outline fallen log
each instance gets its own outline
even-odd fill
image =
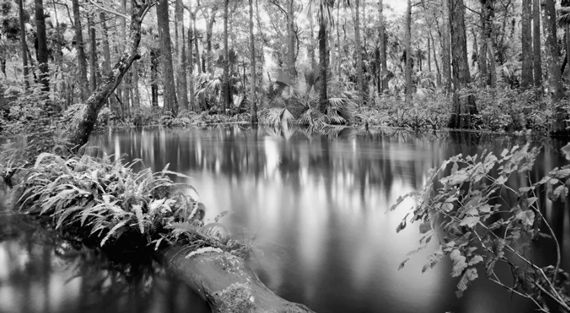
[[[263,284],[247,265],[244,259],[218,249],[204,248],[191,252],[186,248],[178,246],[173,246],[161,252],[162,263],[174,274],[200,294],[209,304],[213,312],[220,313],[238,313],[253,312],[276,313],[304,313],[314,312],[304,305],[288,301],[278,296]]]

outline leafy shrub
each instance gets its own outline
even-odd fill
[[[565,287],[570,280],[570,276],[560,268],[560,248],[554,233],[542,215],[538,199],[535,195],[535,190],[547,184],[555,185],[550,197],[555,199],[567,194],[568,190],[565,183],[570,177],[570,166],[555,170],[542,180],[530,186],[514,189],[506,185],[511,175],[526,175],[533,165],[538,152],[537,148],[531,149],[527,146],[503,150],[500,156],[485,152],[480,156],[467,156],[457,155],[444,162],[438,170],[432,170],[430,179],[421,191],[412,193],[400,198],[392,210],[396,208],[405,198],[412,198],[415,202],[413,209],[402,221],[396,231],[401,231],[410,222],[420,221],[430,226],[420,240],[420,247],[416,252],[427,247],[431,239],[436,239],[436,250],[430,257],[422,271],[432,268],[447,255],[453,263],[452,276],[459,277],[456,295],[461,296],[468,286],[470,282],[478,278],[483,266],[485,275],[492,281],[514,293],[532,300],[542,311],[547,312],[547,297],[566,310],[570,312],[570,298]],[[541,267],[534,263],[528,256],[532,240],[538,236],[552,238],[557,248],[557,262],[554,266]],[[510,267],[513,274],[512,282],[505,282],[494,271],[499,263]],[[506,192],[518,200],[513,206],[500,199]],[[545,224],[546,233],[541,233],[540,224]],[[404,266],[407,259],[400,266]]]
[[[110,158],[98,159],[87,156],[64,159],[55,154],[43,153],[37,159],[34,166],[30,168],[22,184],[18,185],[21,195],[18,201],[21,211],[31,215],[48,217],[53,227],[65,236],[88,243],[95,243],[100,246],[110,246],[120,249],[157,249],[164,245],[177,243],[187,245],[192,249],[211,247],[238,253],[243,252],[243,246],[228,238],[223,239],[208,235],[208,227],[203,221],[204,206],[193,198],[183,193],[184,189],[194,189],[189,185],[174,183],[168,175],[184,176],[168,170],[168,164],[161,172],[152,173],[149,168],[138,172],[133,170],[136,162],[124,165],[119,161],[112,162]]]

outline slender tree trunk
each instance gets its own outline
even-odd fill
[[[531,31],[532,15],[531,11],[532,5],[532,0],[522,0],[521,32],[522,54],[522,66],[521,83],[520,87],[524,90],[529,88],[533,83],[533,59],[532,61],[533,54],[529,52],[532,51],[532,29]]]
[[[319,14],[319,30],[318,34],[319,52],[319,59],[320,65],[319,76],[318,80],[320,80],[319,107],[319,112],[326,113],[328,106],[327,83],[328,54],[327,39],[327,22],[324,17],[324,13],[321,11]]]
[[[566,111],[561,105],[560,101],[563,97],[563,91],[560,67],[559,62],[559,53],[557,41],[557,27],[555,1],[553,0],[545,0],[542,2],[545,33],[546,51],[546,61],[548,68],[548,73],[549,87],[552,97],[553,110],[555,113],[555,121],[550,132],[554,135],[557,135],[567,133],[565,120],[567,119],[567,115]]]
[[[437,58],[437,46],[435,43],[432,33],[430,31],[429,35],[433,44],[432,46],[433,48],[433,60],[436,68],[437,78],[437,85],[440,86],[442,81],[441,76],[440,67]]]
[[[79,74],[78,85],[79,83],[81,101],[85,101],[87,98],[88,87],[87,74],[87,65],[85,52],[84,47],[84,43],[82,31],[80,11],[78,0],[72,0],[73,12],[74,17],[75,39],[77,52],[78,66],[79,70]]]
[[[184,20],[184,16],[183,5],[182,0],[176,0],[175,11],[175,15],[177,34],[177,47],[178,59],[177,78],[178,90],[179,104],[181,105],[181,109],[188,109],[188,89],[187,74],[186,70],[187,66],[185,41]]]
[[[143,2],[138,1],[133,2],[130,29],[130,33],[127,48],[123,54],[110,72],[108,72],[102,82],[97,89],[88,99],[77,122],[72,125],[67,140],[72,151],[78,151],[82,146],[86,144],[93,129],[99,112],[111,94],[112,94],[124,75],[135,60],[140,59],[138,52],[138,48],[141,38],[141,23],[150,6],[149,2]]]
[[[310,36],[308,48],[309,58],[310,56],[311,71],[314,71],[317,67],[315,53],[315,47],[314,32],[313,34],[314,28],[314,20],[312,15],[308,16],[309,22],[309,36]]]
[[[450,0],[449,7],[451,42],[453,42],[452,50],[453,80],[453,111],[450,118],[449,125],[450,128],[459,128],[464,129],[469,128],[473,128],[472,116],[477,113],[475,98],[473,93],[467,91],[467,95],[465,92],[469,87],[470,81],[470,74],[468,60],[464,14],[465,8],[463,0]]]
[[[155,48],[151,48],[150,56],[151,62],[150,70],[151,72],[151,103],[152,107],[157,107],[159,106],[158,101],[158,78],[159,56],[159,50]]]
[[[163,93],[164,109],[171,112],[176,116],[178,112],[178,107],[174,76],[172,57],[172,52],[170,34],[168,0],[159,0],[156,8],[161,50],[162,70],[163,86]]]
[[[39,76],[39,80],[42,85],[42,91],[49,92],[50,88],[49,84],[50,82],[49,78],[48,57],[47,37],[46,32],[45,18],[44,13],[43,0],[35,0],[35,18],[37,30],[36,33],[38,45],[37,50],[37,60],[38,62],[40,75]]]
[[[443,21],[442,26],[442,66],[443,78],[444,90],[447,92],[451,91],[451,86],[452,82],[451,77],[451,60],[450,55],[451,43],[449,25],[450,25],[449,10],[449,1],[456,1],[454,0],[441,0],[442,2]]]
[[[432,49],[431,40],[429,36],[427,38],[427,55],[428,61],[427,59],[428,67],[428,72],[431,73],[432,71],[431,51]]]
[[[207,69],[208,73],[213,74],[212,48],[213,25],[215,21],[215,17],[216,13],[215,10],[207,23],[206,32],[206,57]]]
[[[195,34],[193,30],[193,23],[190,23],[188,30],[188,52],[189,86],[190,89],[189,102],[190,109],[197,112],[197,108],[195,107],[194,88],[195,90],[194,83],[194,62],[193,49],[194,41],[198,39],[195,38]],[[192,15],[191,19],[194,20],[193,13],[189,13]]]
[[[405,100],[407,105],[410,105],[412,100],[412,57],[411,44],[411,15],[412,9],[411,4],[411,0],[407,0],[406,22],[405,43],[406,48],[405,71],[405,77],[406,85],[405,96],[406,94]]]
[[[294,7],[294,0],[287,0],[287,21],[288,43],[288,72],[292,80],[297,76],[297,72],[295,66],[295,38]]]
[[[20,41],[22,52],[23,73],[24,77],[25,87],[28,90],[30,86],[29,81],[27,50],[28,51],[26,40],[26,34],[24,31],[20,31]],[[19,22],[21,30],[25,29],[23,4],[23,0],[18,0],[19,8]]]
[[[489,85],[490,81],[489,80],[488,57],[487,58],[488,50],[489,30],[490,24],[488,7],[487,0],[480,0],[481,10],[481,36],[479,48],[478,66],[480,75],[480,85],[485,86]]]
[[[96,40],[96,36],[95,27],[93,21],[93,17],[90,12],[87,20],[88,24],[89,43],[90,53],[89,57],[90,77],[90,83],[89,81],[90,88],[89,92],[91,93],[95,91],[97,86],[97,55]]]
[[[384,84],[384,77],[387,71],[387,62],[386,53],[387,49],[386,48],[385,21],[383,13],[383,0],[379,0],[378,11],[379,9],[379,68],[379,78],[380,86],[379,90],[381,94],[389,87]]]
[[[196,56],[196,60],[195,64],[197,65],[197,71],[198,73],[202,73],[204,72],[202,67],[201,56],[199,46],[200,39],[199,38],[199,32],[197,31],[196,22],[196,13],[192,13],[192,24],[194,40],[194,45],[196,52],[195,51]]]
[[[258,124],[257,110],[256,87],[256,81],[257,77],[256,72],[256,67],[255,44],[254,30],[253,11],[253,0],[249,0],[249,24],[250,46],[250,56],[251,60],[250,65],[251,70],[250,89],[250,108],[251,124]]]
[[[363,66],[362,51],[360,29],[360,0],[355,0],[355,39],[356,45],[355,50],[357,61],[357,89],[359,92],[359,106],[362,107],[364,103],[365,94],[364,89]]]
[[[229,109],[230,107],[229,79],[229,55],[228,32],[228,24],[229,14],[228,10],[229,4],[229,0],[224,0],[224,38],[223,36],[224,43],[224,49],[223,72],[223,80],[222,84],[223,102],[224,109]]]
[[[542,71],[541,42],[541,23],[540,4],[540,0],[533,0],[533,65],[534,87],[542,87]]]

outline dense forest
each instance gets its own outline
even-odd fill
[[[33,120],[59,116],[66,111],[77,112],[79,103],[87,103],[101,123],[144,125],[154,123],[186,125],[193,122],[246,121],[274,124],[295,122],[308,125],[361,123],[368,125],[406,126],[413,128],[453,128],[527,132],[532,130],[561,134],[565,132],[568,114],[565,99],[567,81],[570,76],[568,57],[570,49],[570,1],[540,0],[416,0],[412,1],[320,0],[185,0],[166,1],[134,0],[130,1],[72,0],[2,0],[0,14],[1,25],[0,42],[0,95],[1,123],[8,132],[19,133]]]

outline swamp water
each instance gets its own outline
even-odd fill
[[[420,235],[419,224],[412,224],[398,234],[395,230],[408,208],[404,205],[394,212],[387,212],[398,197],[424,185],[429,169],[440,165],[442,161],[458,153],[475,154],[487,149],[499,153],[505,148],[526,143],[526,139],[472,134],[419,135],[401,132],[375,133],[346,130],[319,135],[298,131],[276,132],[271,130],[232,126],[200,129],[164,129],[160,128],[115,130],[92,138],[91,145],[99,147],[99,154],[121,156],[128,161],[139,157],[145,165],[159,171],[168,163],[169,169],[190,176],[185,182],[195,187],[207,209],[206,220],[212,220],[224,211],[232,212],[221,220],[235,238],[244,238],[253,245],[251,266],[267,286],[286,299],[305,304],[318,313],[374,312],[534,312],[534,306],[482,278],[474,283],[461,299],[457,299],[454,293],[458,279],[450,277],[451,266],[448,260],[422,274],[421,270],[430,251],[413,256],[404,269],[397,270],[407,253],[417,248]],[[117,268],[93,251],[80,249],[51,236],[35,224],[7,213],[0,213],[0,313],[54,312],[207,312],[205,305],[185,286],[159,269]],[[570,259],[570,216],[568,208],[555,208],[547,202],[545,215],[550,221],[562,245],[566,270]],[[558,150],[565,142],[542,141],[544,153],[539,156],[532,176],[538,179],[565,160]],[[533,250],[533,259],[540,264],[550,264],[555,260],[551,245],[541,244]],[[7,197],[0,190],[0,198]]]

